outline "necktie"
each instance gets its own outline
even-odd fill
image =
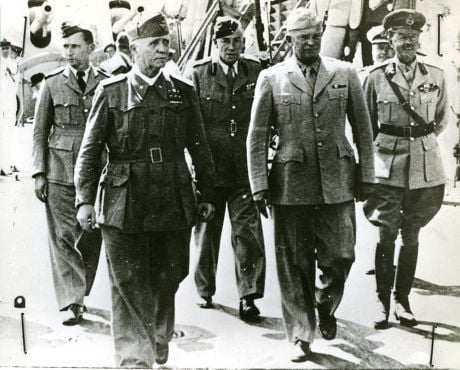
[[[410,86],[412,82],[413,77],[413,73],[410,67],[409,66],[405,66],[404,69],[404,76],[409,85]]]
[[[84,71],[77,71],[77,81],[80,88],[83,94],[85,91],[86,87],[86,83],[84,79],[85,73]]]
[[[229,66],[227,74],[227,79],[229,86],[233,87],[234,78],[235,74],[234,73],[234,69],[233,65],[231,66]]]

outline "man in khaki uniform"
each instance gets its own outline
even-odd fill
[[[38,199],[45,203],[48,222],[51,264],[58,304],[61,311],[68,311],[70,315],[62,324],[73,325],[80,323],[84,309],[84,296],[89,294],[93,283],[99,258],[101,239],[99,229],[88,232],[82,231],[76,219],[75,200],[75,189],[73,184],[74,166],[81,142],[95,89],[99,82],[108,76],[100,70],[92,67],[89,63],[89,56],[94,49],[93,36],[90,30],[64,22],[62,28],[63,54],[69,64],[48,74],[42,84],[36,106],[33,137],[33,158],[35,185],[35,193]]]
[[[436,137],[445,129],[447,122],[447,100],[443,70],[418,60],[416,53],[420,46],[419,37],[426,18],[416,10],[402,9],[391,13],[384,18],[383,25],[397,56],[372,69],[364,83],[364,88],[373,126],[375,152],[374,156],[375,168],[375,177],[372,195],[365,204],[364,210],[369,221],[379,227],[379,239],[375,256],[376,282],[379,308],[374,323],[375,328],[382,329],[388,328],[388,321],[391,291],[394,283],[395,315],[402,325],[413,326],[417,324],[409,303],[409,294],[415,274],[419,242],[418,237],[420,229],[432,219],[441,207],[443,196],[445,179],[440,154]],[[393,266],[395,243],[399,231],[401,231],[402,244],[398,259],[395,279]]]
[[[108,260],[112,294],[112,328],[115,345],[116,367],[152,368],[155,363],[164,364],[168,359],[169,345],[174,333],[175,295],[180,283],[188,274],[191,229],[198,213],[200,222],[212,218],[214,208],[212,204],[215,176],[214,168],[201,117],[197,96],[190,81],[166,74],[163,69],[168,59],[169,45],[169,32],[164,15],[158,14],[152,17],[142,14],[126,29],[135,63],[129,73],[116,76],[102,83],[96,93],[76,166],[75,181],[77,192],[78,219],[83,228],[88,229],[97,222],[101,228]],[[190,153],[196,173],[197,187],[201,194],[201,203],[196,206],[191,177],[184,155],[184,148]],[[105,146],[108,151],[108,162],[101,176],[97,170],[98,159]]]
[[[334,314],[343,296],[345,282],[354,260],[355,230],[355,195],[362,186],[373,179],[372,140],[370,120],[362,89],[356,72],[351,64],[319,55],[322,33],[322,20],[304,7],[292,11],[287,20],[287,37],[294,54],[290,59],[261,72],[257,83],[247,142],[249,175],[251,187],[256,205],[261,213],[267,217],[266,205],[273,205],[273,212],[277,269],[281,291],[283,315],[288,340],[294,344],[291,361],[308,361],[316,326],[315,305],[318,311],[320,332],[326,340],[335,339],[337,326]],[[269,175],[267,169],[267,150],[269,146],[271,124],[279,131],[279,144]],[[357,167],[353,150],[345,135],[345,123],[348,116],[359,154],[359,167]],[[315,288],[316,264],[320,271],[320,285]]]

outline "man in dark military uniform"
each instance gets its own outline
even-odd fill
[[[239,313],[241,318],[246,319],[254,318],[260,313],[253,300],[264,296],[265,255],[261,221],[251,195],[247,169],[246,140],[255,85],[260,69],[260,64],[256,59],[241,56],[243,45],[243,33],[240,23],[231,17],[226,16],[216,19],[214,41],[219,53],[219,60],[208,58],[195,63],[191,76],[198,94],[205,128],[216,168],[218,188],[216,202],[216,215],[210,223],[198,223],[195,230],[195,239],[200,251],[195,273],[195,281],[199,295],[204,299],[200,306],[204,308],[212,307],[212,298],[216,290],[216,274],[220,242],[226,207],[228,208],[232,228],[231,237],[235,260],[235,267],[240,303]]]
[[[417,60],[416,53],[420,46],[419,36],[426,19],[422,14],[414,10],[402,9],[391,13],[384,18],[383,25],[397,56],[372,69],[364,83],[365,93],[371,116],[375,140],[375,176],[372,196],[367,201],[364,208],[367,218],[375,225],[379,227],[379,237],[375,257],[376,281],[379,308],[373,325],[380,330],[388,327],[391,291],[394,283],[395,315],[402,325],[413,326],[417,323],[410,306],[408,298],[415,274],[419,242],[418,237],[420,229],[430,221],[438,211],[442,203],[445,182],[442,163],[436,137],[445,129],[447,122],[447,100],[443,70]],[[398,259],[395,279],[393,266],[395,242],[400,229],[402,242]]]
[[[127,74],[116,76],[101,84],[96,93],[76,166],[75,181],[77,192],[78,219],[83,228],[88,229],[96,223],[100,225],[108,259],[112,294],[112,327],[115,344],[116,366],[125,367],[151,368],[154,363],[163,364],[168,360],[168,345],[174,334],[174,300],[179,284],[188,274],[190,237],[197,211],[191,177],[184,155],[185,147],[190,152],[196,173],[197,187],[201,194],[201,202],[198,206],[198,214],[202,221],[207,221],[215,210],[210,201],[214,189],[215,173],[200,113],[198,100],[192,84],[188,81],[165,75],[162,70],[168,59],[169,43],[169,31],[164,16],[158,14],[150,18],[146,15],[139,15],[127,30],[135,62],[131,71]],[[98,158],[106,145],[108,152],[108,162],[100,178],[97,170]]]
[[[261,72],[257,83],[247,142],[250,182],[256,204],[261,213],[266,215],[266,206],[273,204],[273,212],[277,269],[281,291],[283,315],[288,340],[293,343],[291,360],[297,362],[309,360],[310,344],[314,339],[316,324],[315,305],[318,311],[320,332],[327,341],[335,338],[337,328],[335,314],[343,296],[345,282],[354,260],[355,230],[355,196],[373,179],[372,140],[370,119],[357,73],[351,64],[319,55],[322,33],[322,21],[310,10],[299,8],[291,12],[287,20],[287,39],[294,55],[287,60]],[[267,170],[267,152],[272,124],[279,132],[279,143],[270,174]],[[359,167],[356,166],[354,152],[345,135],[345,123],[348,116],[359,154]],[[319,285],[315,287],[316,265],[319,270]]]
[[[68,310],[70,317],[64,321],[64,325],[74,325],[80,322],[84,308],[83,299],[89,293],[93,283],[99,258],[101,239],[99,230],[83,232],[76,219],[75,200],[75,189],[73,184],[74,166],[81,142],[95,89],[99,82],[109,76],[89,64],[89,57],[94,49],[93,36],[90,30],[70,23],[63,23],[62,30],[63,54],[69,64],[50,73],[43,82],[37,101],[34,123],[33,144],[33,158],[35,185],[35,193],[38,199],[46,203],[46,208],[49,233],[51,264],[58,303],[60,310]]]

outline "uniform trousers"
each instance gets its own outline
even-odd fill
[[[231,225],[231,241],[234,254],[236,279],[240,298],[246,297],[259,298],[263,297],[265,280],[265,257],[264,242],[260,217],[255,206],[250,189],[245,187],[241,188],[228,188],[220,187],[216,189],[215,210],[215,215],[211,221],[204,223],[198,223],[195,228],[195,242],[200,251],[194,277],[198,292],[201,297],[212,297],[216,290],[216,275],[222,230],[224,221],[225,211],[227,204]]]
[[[152,368],[156,357],[155,353],[157,344],[166,345],[171,341],[174,332],[175,294],[181,281],[187,276],[189,264],[189,246],[191,229],[162,232],[124,233],[118,229],[101,225],[101,229],[106,249],[112,296],[112,330],[115,346],[116,367],[129,367]]]
[[[315,305],[319,304],[329,308],[330,314],[334,314],[343,296],[344,285],[354,259],[354,251],[356,228],[354,200],[346,203],[323,205],[301,205],[297,206],[273,205],[273,212],[277,270],[281,293],[283,319],[288,339],[291,343],[300,340],[311,343],[314,339],[316,324]],[[316,266],[319,270],[319,286],[315,287],[316,273]]]
[[[96,229],[92,232],[86,232],[82,230],[76,218],[75,199],[75,187],[52,183],[48,183],[48,195],[46,205],[52,273],[57,299],[60,310],[65,310],[71,304],[83,305],[84,296],[90,293],[94,280],[99,259],[102,239],[100,231]]]

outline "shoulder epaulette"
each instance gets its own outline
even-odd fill
[[[105,87],[124,80],[127,79],[127,75],[125,74],[118,74],[120,75],[111,76],[108,78],[100,82],[101,85]]]
[[[111,77],[111,75],[109,74],[103,69],[99,67],[96,67],[97,72],[101,74],[106,77]]]
[[[369,73],[370,73],[376,70],[381,69],[385,69],[390,65],[391,61],[383,61],[385,62],[375,64],[373,65],[368,66]]]
[[[428,63],[424,61],[423,62],[419,61],[418,64],[420,71],[424,74],[428,73],[427,72],[426,69],[427,65],[428,67],[436,69],[440,71],[443,71],[443,69],[431,63]]]
[[[211,57],[207,57],[199,60],[197,60],[192,63],[192,67],[201,66],[199,65],[204,65],[211,62],[212,60],[212,58]]]
[[[242,57],[243,59],[258,63],[259,65],[260,63],[260,59],[255,56],[251,54],[243,54]]]
[[[65,68],[65,66],[60,66],[62,67],[59,67],[53,70],[46,75],[45,78],[46,79],[59,74],[63,72]]]
[[[194,85],[192,81],[184,77],[179,75],[172,74],[169,76],[173,79],[183,83],[191,87],[194,87]]]

